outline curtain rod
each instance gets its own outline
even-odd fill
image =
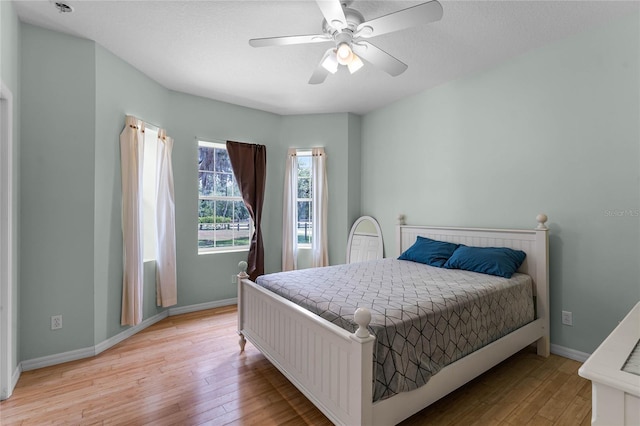
[[[140,118],[134,115],[129,114],[125,114],[125,116],[130,116],[135,118],[135,119],[145,123],[145,126],[148,126],[155,127],[156,132],[157,131],[161,129],[162,129],[162,127],[148,121]]]

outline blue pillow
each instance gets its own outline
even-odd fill
[[[444,265],[445,268],[454,269],[460,269],[494,275],[506,278],[511,278],[524,261],[526,254],[522,251],[508,248],[486,247],[472,247],[460,245]]]
[[[400,255],[399,260],[408,260],[438,267],[442,267],[445,263],[458,247],[457,244],[433,240],[428,238],[418,236],[416,242],[408,249]]]

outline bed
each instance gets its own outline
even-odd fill
[[[530,344],[537,344],[538,355],[549,356],[548,273],[548,231],[545,225],[547,217],[539,214],[537,228],[529,230],[465,228],[397,225],[396,248],[398,255],[408,249],[419,236],[437,240],[478,247],[505,247],[525,251],[527,257],[517,272],[529,276],[535,307],[535,318],[504,336],[442,368],[422,385],[412,390],[393,392],[381,396],[374,385],[377,343],[376,338],[370,333],[372,310],[361,307],[353,313],[352,323],[356,326],[344,328],[251,281],[243,270],[238,276],[238,330],[242,351],[247,340],[257,348],[308,398],[334,423],[350,425],[395,424],[424,408]]]

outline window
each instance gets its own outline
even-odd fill
[[[304,150],[289,148],[285,165],[285,180],[283,202],[283,222],[282,271],[298,269],[298,248],[310,249],[311,261],[309,266],[305,259],[303,267],[319,267],[328,265],[327,232],[328,201],[326,167],[326,155],[323,147]]]
[[[198,205],[198,246],[199,252],[225,251],[249,248],[250,240],[253,230],[253,225],[243,201],[237,184],[234,177],[232,168],[225,145],[221,143],[198,141],[198,161],[199,167],[198,190],[199,194]]]
[[[143,257],[144,261],[156,260],[156,252],[157,232],[156,225],[157,173],[158,130],[145,123],[143,150],[144,148],[143,165],[143,184],[142,193],[143,203],[142,207],[143,211]]]
[[[296,151],[297,163],[297,238],[299,247],[310,247],[312,242],[312,225],[313,221],[312,196],[312,173],[311,175],[312,162],[311,151]]]

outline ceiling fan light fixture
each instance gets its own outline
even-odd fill
[[[356,72],[361,68],[362,68],[364,64],[360,58],[355,54],[353,54],[353,57],[351,61],[347,66],[351,74],[352,74]]]
[[[298,35],[250,39],[249,44],[254,47],[292,45],[323,42],[335,43],[324,54],[309,80],[309,84],[321,84],[330,73],[336,73],[341,65],[347,66],[351,75],[364,66],[360,56],[370,65],[381,69],[394,78],[405,71],[409,66],[385,51],[370,43],[366,39],[424,24],[441,20],[443,15],[443,9],[438,0],[427,0],[422,3],[366,21],[362,13],[349,7],[354,0],[315,0],[324,18],[321,25],[323,32],[313,35]],[[48,0],[60,2],[66,0]],[[353,48],[359,53],[355,54]]]
[[[334,49],[333,53],[327,55],[323,61],[321,66],[331,73],[334,74],[336,73],[339,65],[338,62],[336,54],[336,50]]]

